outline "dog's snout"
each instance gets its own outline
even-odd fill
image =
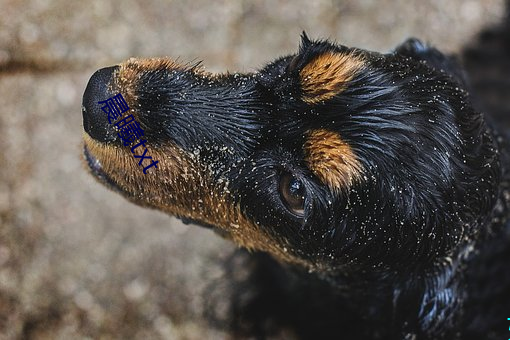
[[[109,67],[100,69],[93,74],[88,83],[83,96],[82,106],[82,110],[84,130],[94,139],[101,142],[109,142],[114,141],[116,135],[111,125],[108,120],[108,115],[102,110],[102,106],[99,102],[104,101],[116,94],[114,94],[109,92],[108,88],[114,73],[118,68],[118,66]]]

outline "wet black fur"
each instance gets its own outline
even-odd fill
[[[304,35],[299,53],[276,60],[257,73],[206,78],[187,70],[147,72],[141,77],[137,91],[140,121],[153,148],[172,141],[184,149],[194,152],[213,168],[217,179],[225,179],[245,215],[279,241],[285,240],[290,253],[322,268],[313,273],[279,263],[267,255],[239,253],[229,266],[232,271],[252,269],[247,278],[225,281],[211,290],[229,290],[232,295],[228,319],[216,317],[214,293],[211,300],[211,316],[219,327],[230,327],[238,337],[252,335],[260,339],[280,334],[309,339],[498,339],[510,337],[506,320],[510,313],[510,229],[508,223],[508,156],[506,132],[501,127],[508,127],[510,110],[510,29],[507,23],[482,34],[476,44],[464,53],[466,67],[465,72],[455,60],[416,40],[407,41],[388,55],[347,48],[325,41],[311,41]],[[348,190],[333,193],[308,169],[304,161],[303,145],[307,131],[320,128],[337,132],[351,147],[363,166],[363,177]],[[342,53],[349,51],[364,58],[366,67],[350,81],[345,91],[326,101],[313,105],[305,104],[298,72],[318,55],[329,51]],[[305,216],[302,220],[288,212],[278,193],[278,182],[283,173],[291,173],[303,182],[307,193]],[[484,66],[501,70],[485,77]],[[492,90],[500,96],[494,100]]]

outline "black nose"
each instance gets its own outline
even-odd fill
[[[116,134],[111,123],[111,116],[109,122],[107,103],[101,101],[106,101],[116,95],[115,93],[109,93],[108,86],[112,79],[113,73],[120,67],[114,66],[100,69],[93,74],[88,83],[83,96],[82,107],[82,111],[84,130],[94,139],[101,142],[113,142],[116,138]]]

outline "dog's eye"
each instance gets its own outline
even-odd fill
[[[304,206],[306,194],[305,189],[303,183],[290,173],[286,173],[281,176],[279,186],[279,191],[281,198],[288,210],[298,217],[303,217],[304,213]]]

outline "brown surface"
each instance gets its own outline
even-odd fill
[[[300,71],[300,78],[303,94],[303,101],[310,104],[315,104],[332,98],[336,95],[345,90],[347,85],[364,66],[364,60],[349,53],[342,54],[338,53],[325,53],[311,61]]]
[[[362,166],[355,153],[351,148],[349,144],[342,140],[338,133],[324,129],[317,129],[310,132],[304,145],[305,159],[309,168],[323,183],[329,187],[331,191],[336,193],[347,192],[354,181],[360,180],[363,172]]]
[[[222,276],[221,261],[235,248],[209,231],[182,225],[173,218],[134,206],[95,182],[83,169],[81,162],[81,97],[87,81],[95,69],[117,63],[131,56],[151,56],[168,55],[186,61],[203,59],[209,71],[251,71],[273,58],[296,50],[300,33],[304,28],[311,37],[329,37],[344,44],[385,51],[409,36],[419,37],[447,51],[456,51],[487,23],[496,22],[503,12],[502,0],[407,1],[403,0],[297,1],[148,1],[58,1],[39,0],[25,1],[3,0],[0,5],[0,150],[0,339],[35,338],[39,339],[130,338],[203,339],[225,338],[226,334],[213,329],[202,317],[209,285]]]

